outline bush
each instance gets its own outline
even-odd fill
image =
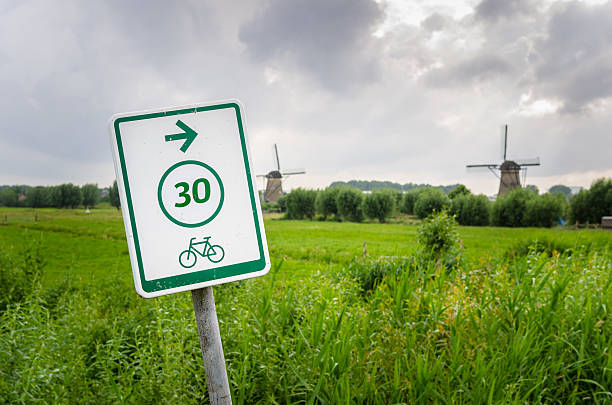
[[[551,227],[556,224],[558,220],[563,215],[563,208],[562,201],[557,197],[550,194],[543,194],[545,195],[537,196],[527,201],[524,222],[525,226],[538,227]],[[561,198],[565,198],[562,195]]]
[[[9,250],[5,247],[0,249],[0,312],[4,312],[10,304],[21,302],[32,293],[38,284],[44,264],[41,251],[41,240],[28,242],[20,251]]]
[[[454,263],[455,259],[458,255],[458,249],[459,239],[457,229],[457,224],[453,216],[449,215],[447,211],[445,210],[433,214],[426,218],[417,230],[417,239],[422,248],[424,254],[426,258],[435,260],[438,264],[442,262],[448,263]]]
[[[604,216],[612,215],[612,179],[604,179],[602,178],[595,181],[589,190],[582,190],[571,198],[570,203],[570,220],[572,223],[581,222],[583,223],[588,222],[596,224],[601,222],[601,217]]]
[[[404,193],[400,206],[400,212],[410,215],[414,215],[414,205],[420,193],[423,189],[413,189]]]
[[[317,192],[314,190],[307,190],[300,188],[292,190],[287,196],[286,199],[287,210],[286,217],[289,219],[302,219],[306,218],[311,219],[314,217],[315,209],[315,201]]]
[[[370,218],[379,220],[379,222],[384,223],[388,217],[392,215],[395,208],[395,195],[387,190],[377,190],[365,196],[363,203],[364,214]]]
[[[434,212],[439,212],[450,205],[450,202],[442,190],[435,188],[429,188],[420,192],[414,205],[414,212],[421,220]]]
[[[461,194],[462,195],[455,196],[451,203],[451,212],[455,217],[459,224],[469,226],[487,226],[490,222],[490,203],[487,197],[483,195]]]
[[[338,193],[336,201],[338,214],[345,220],[356,222],[360,222],[363,220],[362,199],[362,194],[360,190],[351,187],[341,188]]]
[[[339,189],[329,187],[325,189],[318,192],[315,202],[315,210],[317,213],[322,215],[324,219],[331,215],[338,215],[336,200]]]
[[[517,188],[512,190],[504,196],[497,199],[492,208],[491,217],[492,224],[496,226],[517,227],[526,226],[525,215],[528,201],[536,197],[536,195],[531,191],[521,188]]]

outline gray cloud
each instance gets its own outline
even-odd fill
[[[518,15],[525,15],[529,14],[535,10],[535,4],[533,0],[484,0],[478,4],[475,10],[475,14],[477,19],[488,21],[495,22],[501,19],[511,19]]]
[[[304,70],[324,86],[331,89],[341,89],[353,86],[361,86],[375,78],[378,72],[376,43],[371,34],[383,15],[379,6],[371,0],[340,0],[336,1],[318,0],[278,0],[270,3],[261,13],[240,28],[239,39],[247,46],[247,51],[256,61],[278,63],[284,68]]]
[[[460,61],[452,65],[432,70],[425,78],[426,84],[433,87],[452,86],[460,85],[463,86],[494,79],[500,76],[511,74],[514,70],[513,66],[503,59],[495,55],[487,54],[483,54],[464,61]]]
[[[535,60],[534,72],[535,80],[533,84],[537,95],[560,99],[563,104],[563,111],[573,113],[589,110],[592,104],[612,96],[612,50],[609,45],[612,34],[612,2],[603,5],[589,6],[575,2],[554,6],[545,38],[535,42],[533,53],[530,57]]]

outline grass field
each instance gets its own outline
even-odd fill
[[[459,227],[462,251],[458,267],[449,273],[417,259],[416,225],[289,221],[266,218],[265,223],[273,269],[263,278],[214,287],[234,403],[389,403],[612,402],[612,325],[609,318],[612,305],[612,233],[600,230],[514,229],[483,227]],[[144,301],[134,291],[122,219],[115,209],[73,210],[0,208],[0,267],[2,279],[31,270],[40,283],[19,287],[28,293],[18,297],[2,313],[0,345],[0,398],[7,402],[114,403],[200,403],[208,399],[189,292]],[[364,286],[364,275],[380,274],[373,288]],[[549,241],[549,247],[528,251],[535,240]]]

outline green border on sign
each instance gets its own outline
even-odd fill
[[[217,172],[208,165],[202,162],[194,160],[188,160],[179,162],[170,167],[161,177],[158,187],[158,202],[161,209],[165,216],[171,221],[177,225],[184,227],[192,228],[202,226],[210,222],[217,216],[220,211],[224,201],[224,189],[223,184]],[[220,189],[220,200],[217,208],[212,215],[203,221],[194,224],[190,224],[179,221],[168,213],[163,203],[162,192],[162,186],[167,176],[176,168],[188,164],[192,164],[202,166],[211,172],[218,182]]]
[[[233,103],[224,103],[216,105],[174,110],[120,117],[114,121],[114,129],[128,209],[131,228],[133,236],[141,284],[144,291],[150,293],[215,280],[261,271],[266,266],[258,214],[248,158],[247,150],[239,104]],[[125,161],[120,128],[121,123],[208,111],[227,109],[234,109],[238,126],[245,171],[249,192],[251,205],[258,244],[259,258],[255,260],[231,265],[174,276],[150,280],[145,279],[143,263],[130,190],[130,183]]]

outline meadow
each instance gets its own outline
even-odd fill
[[[460,246],[453,269],[443,269],[426,260],[416,241],[417,226],[408,221],[386,224],[283,220],[268,216],[265,225],[273,266],[266,277],[213,287],[234,404],[271,403],[608,403],[612,401],[612,324],[609,317],[612,306],[612,232],[597,230],[473,227],[458,227]],[[90,210],[0,208],[0,335],[0,399],[8,403],[207,403],[206,386],[190,293],[183,293],[147,300],[136,296],[120,212],[110,207]]]

